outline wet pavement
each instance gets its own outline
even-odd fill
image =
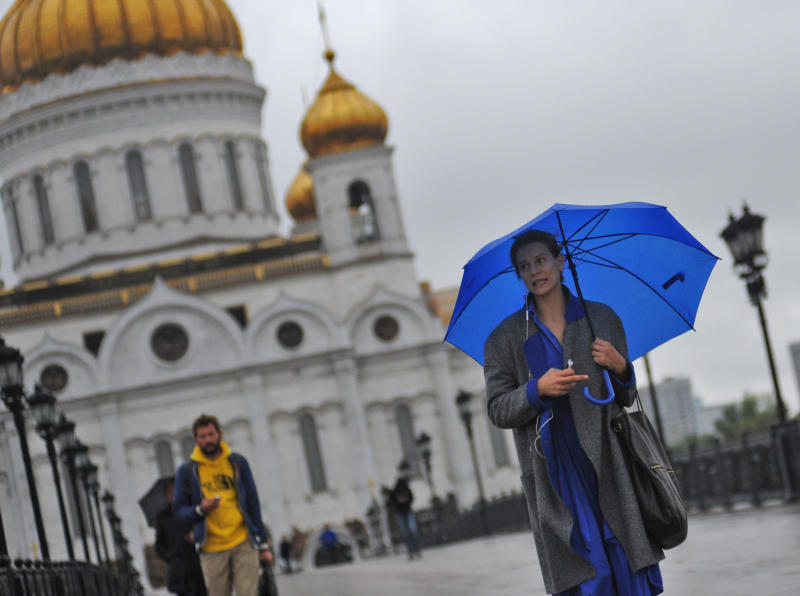
[[[410,561],[402,554],[359,561],[353,564],[307,570],[295,575],[278,575],[279,596],[517,596],[522,594],[541,595],[545,593],[535,554],[532,536],[518,532],[425,550],[423,559]],[[695,515],[690,518],[689,537],[683,545],[669,551],[661,566],[666,595],[688,596],[797,596],[800,592],[800,505],[778,505],[756,509]]]

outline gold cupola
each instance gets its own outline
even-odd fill
[[[195,54],[210,52],[242,56],[242,41],[238,24],[224,0],[17,0],[0,23],[0,88],[3,92],[14,91],[21,83],[41,80],[53,72],[67,73],[84,64],[101,65],[115,58],[134,60],[148,54],[167,56],[183,51]]]
[[[307,171],[304,164],[287,191],[285,203],[287,210],[293,218],[295,222],[299,223],[313,220],[317,218],[316,207],[315,203],[313,178]]]
[[[333,63],[335,55],[329,48],[324,55],[330,65],[330,74],[305,116],[301,125],[301,140],[310,158],[383,144],[388,130],[388,120],[385,112],[378,104],[361,93],[350,83],[346,81],[334,70]]]

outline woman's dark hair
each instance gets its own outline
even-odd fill
[[[545,245],[552,255],[557,258],[560,254],[560,247],[554,235],[545,231],[535,229],[531,229],[524,232],[515,238],[510,250],[510,258],[515,271],[519,275],[517,268],[517,255],[520,249],[527,245],[539,242]]]

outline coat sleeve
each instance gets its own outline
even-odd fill
[[[635,399],[637,389],[634,368],[628,357],[627,341],[623,325],[621,321],[614,311],[609,307],[608,310],[608,317],[610,328],[610,341],[621,355],[626,359],[627,365],[630,372],[630,378],[627,382],[622,381],[612,373],[609,374],[614,387],[615,397],[615,401],[619,406],[628,407],[632,405]]]
[[[170,553],[168,529],[164,516],[159,515],[157,519],[156,528],[156,535],[154,549],[158,557],[164,561],[169,563]]]
[[[256,527],[258,534],[257,538],[260,545],[269,544],[269,538],[268,533],[262,519],[259,499],[253,476],[247,460],[243,457],[240,458],[241,466],[242,479],[247,495],[246,502],[247,514],[249,518]]]
[[[173,500],[173,513],[175,517],[180,523],[185,524],[195,523],[199,518],[194,508],[198,503],[193,503],[192,499],[191,482],[191,471],[186,469],[187,463],[179,465],[175,475],[175,480]]]
[[[516,377],[513,365],[514,354],[505,337],[504,327],[500,327],[491,334],[484,347],[484,374],[486,390],[488,416],[495,425],[501,428],[511,428],[523,426],[532,423],[536,418],[539,412],[532,408],[528,400],[526,384],[520,385]]]

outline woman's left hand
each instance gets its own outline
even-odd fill
[[[614,372],[618,376],[623,375],[627,368],[627,361],[616,349],[610,342],[596,338],[592,345],[592,356],[595,363]]]

